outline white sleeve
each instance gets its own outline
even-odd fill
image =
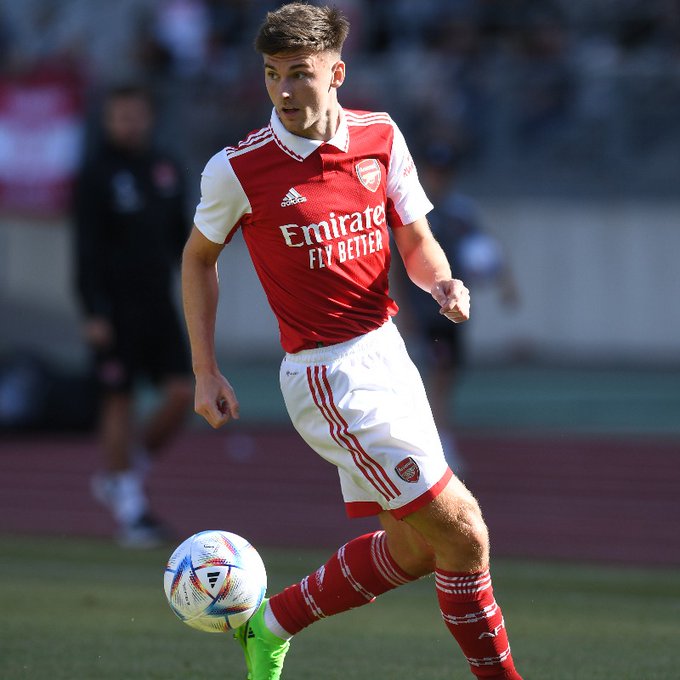
[[[392,122],[394,133],[387,182],[387,197],[392,200],[396,211],[403,224],[408,224],[424,216],[434,208],[419,181],[414,162],[409,151],[403,135],[394,121]]]
[[[222,243],[226,242],[243,215],[252,211],[248,198],[232,167],[224,149],[213,156],[206,165],[201,178],[201,199],[196,209],[194,220],[195,225],[204,236],[215,243]]]

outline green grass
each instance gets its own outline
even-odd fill
[[[42,680],[203,679],[244,679],[243,663],[237,644],[228,637],[199,633],[181,624],[169,610],[162,591],[162,573],[169,550],[125,551],[100,541],[56,538],[0,537],[0,678],[7,680],[34,678]],[[494,566],[495,590],[504,610],[516,660],[526,680],[670,680],[680,677],[680,577],[677,572],[577,565],[498,561]],[[293,643],[284,675],[285,680],[446,680],[471,678],[457,648],[439,619],[432,580],[426,579],[383,596],[376,604],[321,622],[300,634]],[[298,579],[325,560],[324,552],[262,550],[273,591]]]

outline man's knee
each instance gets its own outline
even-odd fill
[[[433,548],[438,561],[458,565],[460,569],[473,569],[480,568],[488,563],[489,545],[488,532],[478,503],[464,485],[457,480],[453,480],[445,490],[427,506],[406,519],[422,535]]]
[[[476,561],[488,562],[489,541],[488,530],[482,516],[478,501],[470,494],[468,498],[461,498],[454,505],[450,523],[446,532],[452,550],[460,555],[467,554]]]

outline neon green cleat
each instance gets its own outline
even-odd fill
[[[247,680],[280,680],[285,656],[290,646],[290,642],[283,640],[269,631],[264,622],[264,612],[267,600],[264,600],[252,618],[234,632],[234,637],[240,644],[244,652],[248,672]]]

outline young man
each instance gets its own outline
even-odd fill
[[[349,516],[378,515],[383,530],[351,540],[315,573],[267,600],[250,622],[237,631],[251,680],[277,680],[292,636],[319,619],[371,602],[377,595],[434,571],[442,616],[478,678],[517,680],[502,616],[490,585],[487,531],[476,501],[446,464],[421,381],[390,318],[398,309],[388,295],[389,226],[411,279],[435,298],[440,313],[457,323],[469,317],[469,295],[461,281],[453,280],[447,259],[431,234],[424,215],[432,208],[421,187],[401,133],[387,114],[342,110],[336,94],[346,75],[340,51],[349,26],[338,10],[293,3],[268,14],[255,42],[263,57],[266,87],[274,107],[269,125],[213,156],[203,172],[201,200],[183,260],[184,305],[191,341],[196,384],[195,409],[215,428],[239,416],[238,399],[215,360],[214,333],[218,285],[215,266],[221,250],[239,227],[279,325],[285,355],[280,374],[282,393],[293,423],[312,448],[337,467]]]
[[[103,114],[104,141],[82,167],[75,206],[77,282],[85,317],[84,334],[95,355],[96,377],[101,388],[100,441],[105,454],[104,471],[92,479],[92,492],[111,512],[119,527],[119,541],[128,547],[152,546],[166,539],[166,530],[149,512],[143,485],[149,462],[174,436],[190,412],[193,388],[188,347],[173,295],[173,284],[187,235],[183,184],[179,167],[165,154],[152,147],[153,112],[148,92],[138,87],[125,85],[112,89],[105,98]],[[135,432],[133,387],[140,376],[150,377],[159,385],[163,398],[140,435]]]

